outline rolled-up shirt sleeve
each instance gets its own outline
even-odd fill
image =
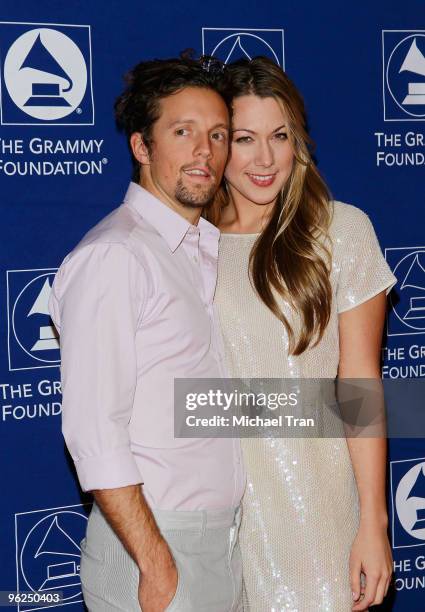
[[[112,244],[89,244],[72,253],[63,263],[54,282],[49,304],[51,316],[60,334],[63,405],[62,410],[62,431],[69,451],[75,464],[82,491],[113,488],[142,483],[143,479],[131,450],[128,428],[132,415],[137,376],[136,335],[143,309],[145,294],[143,267],[132,252],[120,243]]]

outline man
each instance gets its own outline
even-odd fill
[[[239,521],[239,505],[244,485],[239,442],[227,439],[175,439],[173,428],[173,378],[218,377],[225,375],[212,306],[217,268],[219,231],[200,216],[219,186],[228,153],[229,112],[220,92],[220,78],[198,61],[188,60],[155,60],[139,64],[128,76],[128,86],[115,106],[118,125],[126,131],[133,160],[134,175],[123,204],[93,228],[65,259],[56,277],[50,303],[51,315],[61,335],[63,401],[63,434],[75,464],[82,490],[93,491],[95,501],[82,547],[81,577],[85,600],[90,612],[135,611],[227,612],[241,609],[241,564],[236,538]]]

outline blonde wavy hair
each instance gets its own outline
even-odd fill
[[[287,119],[288,138],[294,150],[294,161],[292,171],[279,196],[268,223],[257,239],[250,255],[249,272],[251,282],[262,301],[283,324],[287,330],[290,354],[299,355],[308,348],[316,346],[322,337],[330,318],[332,291],[330,281],[331,260],[330,239],[328,231],[331,219],[331,198],[327,187],[319,173],[312,158],[312,142],[307,133],[305,109],[301,95],[282,69],[266,57],[257,57],[251,60],[241,59],[227,66],[226,71],[227,85],[232,99],[247,95],[255,95],[262,98],[273,97],[281,106]],[[222,185],[213,204],[205,214],[214,225],[219,225],[223,208],[229,204],[229,195]],[[278,303],[279,296],[290,304],[299,318],[300,330],[297,338],[290,323]]]

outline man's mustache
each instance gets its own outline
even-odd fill
[[[216,177],[216,173],[214,169],[208,164],[194,164],[196,165],[190,164],[192,165],[185,165],[181,167],[182,171],[198,169],[201,168],[207,170],[210,175],[215,178]]]

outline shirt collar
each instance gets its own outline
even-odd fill
[[[218,241],[220,233],[218,229],[205,219],[201,217],[196,227],[179,214],[170,208],[148,191],[136,183],[132,181],[129,186],[124,199],[124,203],[131,205],[164,239],[172,252],[176,250],[183,240],[188,232],[193,233],[193,232],[208,235]]]

